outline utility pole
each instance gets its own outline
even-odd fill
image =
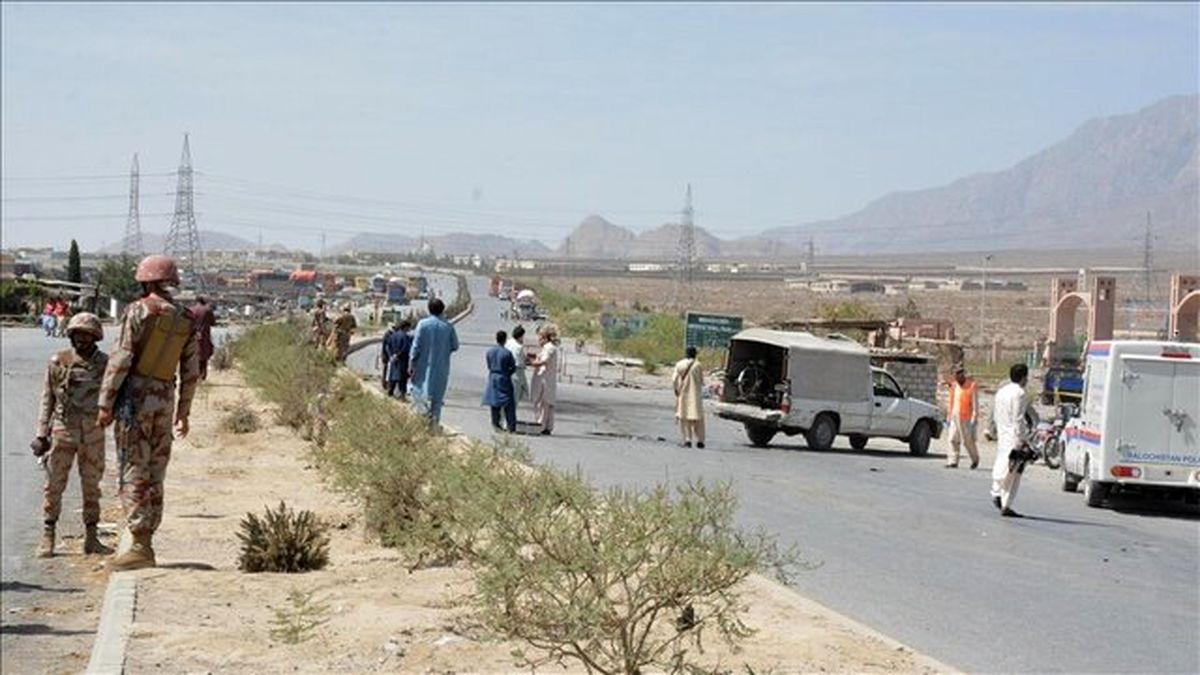
[[[139,202],[139,172],[138,155],[134,153],[131,166],[128,217],[122,244],[122,254],[128,256],[139,256],[144,252],[140,225]]]
[[[185,278],[189,278],[200,290],[204,288],[203,278],[201,274],[202,254],[194,210],[194,191],[193,172],[188,134],[185,133],[179,169],[174,213],[165,244],[165,253],[174,258],[183,272]]]
[[[990,254],[983,258],[980,310],[979,315],[979,337],[982,347],[986,353],[987,347],[984,329],[984,320],[985,322],[987,279],[988,265],[994,256]]]
[[[689,182],[686,189],[685,204],[681,213],[682,217],[679,232],[676,293],[676,304],[678,309],[684,310],[691,305],[696,260],[694,213],[691,186]]]
[[[1153,251],[1153,235],[1151,218],[1151,214],[1147,210],[1143,246],[1143,290],[1144,294],[1143,303],[1146,308],[1150,307],[1152,302],[1152,287]]]

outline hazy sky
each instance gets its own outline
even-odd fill
[[[5,3],[2,10],[3,245],[56,244],[75,236],[86,249],[119,240],[124,228],[131,154],[140,153],[143,230],[166,231],[183,132],[191,132],[200,227],[316,250],[323,228],[331,245],[356,231],[497,233],[556,242],[590,212],[639,231],[660,225],[682,206],[685,183],[693,183],[698,224],[725,238],[847,213],[888,192],[935,186],[973,172],[1002,169],[1068,134],[1088,118],[1135,111],[1164,97],[1200,89],[1200,15],[1197,4],[863,5],[580,4],[128,5]]]

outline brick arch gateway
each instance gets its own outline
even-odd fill
[[[1078,281],[1074,278],[1054,277],[1051,281],[1050,324],[1048,333],[1052,341],[1051,360],[1056,361],[1065,354],[1064,345],[1073,344],[1076,330],[1074,313],[1082,306],[1088,309],[1087,341],[1112,339],[1115,320],[1115,301],[1116,279],[1109,276],[1098,276],[1092,279],[1091,288],[1085,291],[1078,290]]]

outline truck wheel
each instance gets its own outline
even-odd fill
[[[831,448],[837,434],[837,425],[833,417],[826,413],[819,414],[805,435],[807,445],[811,450],[825,451]]]
[[[869,438],[865,435],[859,434],[849,434],[849,442],[852,448],[856,450],[863,450],[867,446]]]
[[[1093,480],[1089,478],[1084,478],[1084,496],[1086,504],[1090,507],[1097,508],[1102,506],[1111,489],[1111,484]]]
[[[769,426],[748,423],[744,423],[745,430],[749,440],[755,447],[767,447],[777,432]]]
[[[1080,481],[1079,477],[1073,475],[1064,468],[1062,472],[1062,490],[1065,492],[1072,493],[1076,492]]]
[[[915,456],[923,456],[927,454],[932,436],[932,429],[929,422],[925,420],[920,420],[913,429],[909,437],[909,443],[910,453]]]

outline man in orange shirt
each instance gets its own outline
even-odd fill
[[[950,428],[949,439],[950,449],[947,455],[947,468],[957,468],[959,460],[961,446],[965,445],[971,460],[971,469],[975,469],[979,462],[976,440],[978,402],[977,385],[975,380],[966,376],[964,367],[960,365],[955,368],[952,382],[950,384],[949,409],[948,419]]]

